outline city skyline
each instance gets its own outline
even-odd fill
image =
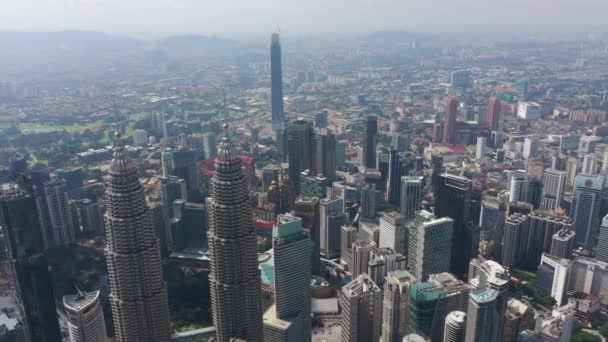
[[[608,126],[608,36],[596,29],[555,38],[536,33],[567,21],[562,30],[585,19],[580,31],[593,27],[602,5],[583,0],[581,11],[565,1],[511,2],[434,0],[414,7],[412,1],[293,2],[228,0],[222,3],[196,3],[192,0],[129,1],[69,2],[62,25],[76,25],[73,14],[91,10],[100,18],[87,21],[88,26],[104,25],[106,12],[114,11],[116,35],[82,31],[0,33],[0,46],[8,42],[0,60],[0,142],[0,320],[0,340],[24,334],[26,342],[58,342],[69,335],[71,341],[162,342],[192,340],[294,342],[363,342],[442,341],[446,342],[599,341],[608,335]],[[143,24],[146,39],[131,39],[128,30],[162,11],[166,18],[155,28],[166,35],[160,40]],[[207,30],[217,25],[226,35],[178,35],[185,30]],[[26,7],[45,8],[31,0],[11,5],[15,18]],[[481,35],[461,32],[492,26]],[[131,11],[132,22],[125,23],[123,11]],[[514,16],[512,20],[495,20],[497,14]],[[169,30],[167,24],[180,15],[182,19]],[[514,27],[509,38],[497,32]],[[277,20],[288,25],[265,29]],[[435,16],[420,25],[428,10]],[[351,21],[365,15],[356,29]],[[188,20],[199,13],[200,25]],[[252,17],[261,24],[249,29]]]

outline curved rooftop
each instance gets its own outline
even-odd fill
[[[80,312],[97,303],[100,295],[100,291],[88,292],[83,292],[78,289],[78,293],[74,295],[67,295],[63,297],[63,303],[65,308],[72,311],[76,312]]]

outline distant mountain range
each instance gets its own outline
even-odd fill
[[[363,37],[363,39],[370,42],[393,43],[405,43],[430,37],[430,35],[428,34],[414,32],[394,30],[387,30],[385,31],[380,31],[374,32]]]
[[[149,68],[173,62],[196,62],[209,61],[213,59],[224,58],[240,46],[237,42],[219,38],[200,35],[176,35],[157,40],[146,40],[90,31],[60,31],[58,32],[0,32],[0,79],[5,78],[24,79],[28,77],[39,79],[46,79],[66,77],[104,77],[103,74],[113,70],[118,73]]]
[[[4,50],[7,49],[30,49],[39,50],[60,48],[61,49],[119,49],[139,47],[143,46],[143,42],[135,39],[119,36],[114,36],[99,32],[81,31],[61,31],[57,32],[0,32],[0,48]]]
[[[215,37],[211,37],[202,35],[191,34],[189,35],[181,35],[171,36],[163,39],[157,43],[157,47],[167,49],[181,49],[204,48],[227,48],[239,45],[234,41]]]
[[[2,51],[11,50],[24,50],[23,52],[34,50],[60,49],[65,50],[135,50],[148,47],[164,49],[210,49],[231,47],[237,44],[236,42],[215,37],[210,37],[202,35],[180,35],[172,36],[156,41],[148,41],[91,31],[59,31],[57,32],[0,32],[0,48]]]

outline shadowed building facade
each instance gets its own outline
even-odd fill
[[[277,148],[282,160],[285,160],[287,151],[286,141],[284,131],[284,107],[283,100],[282,77],[282,62],[280,40],[278,32],[271,35],[270,59],[271,63],[271,102],[272,126],[276,134],[276,138]]]
[[[227,342],[237,338],[243,339],[249,342],[263,341],[262,309],[260,288],[261,283],[257,260],[257,245],[248,193],[248,187],[241,168],[241,160],[236,154],[226,131],[218,147],[218,155],[215,161],[216,173],[211,181],[212,196],[208,201],[209,228],[208,235],[210,262],[210,287],[213,323],[216,329],[217,342]]]
[[[40,222],[37,215],[33,215],[37,210],[36,202],[31,192],[31,184],[23,187],[11,183],[0,185],[0,222],[8,248],[17,297],[17,302],[25,327],[27,341],[36,342],[58,342],[62,341],[54,299],[54,294],[49,267],[44,251],[44,241]]]
[[[163,276],[160,248],[142,186],[139,181],[136,167],[127,157],[120,135],[118,134],[113,158],[110,169],[110,178],[105,193],[107,208],[105,219],[106,223],[106,246],[105,251],[110,283],[110,298],[117,342],[169,341],[170,333],[167,288]]]

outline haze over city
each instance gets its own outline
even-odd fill
[[[608,337],[608,29],[606,0],[326,0],[290,1],[101,0],[4,0],[0,7],[0,342],[605,342]]]
[[[152,37],[174,34],[193,33],[211,35],[260,35],[280,27],[283,31],[296,34],[315,33],[334,33],[345,34],[394,29],[421,32],[492,33],[517,33],[532,32],[564,34],[579,33],[604,27],[606,23],[604,15],[608,10],[608,2],[600,0],[507,0],[334,0],[330,1],[318,0],[301,1],[289,0],[262,0],[258,1],[236,0],[217,1],[207,0],[59,0],[50,2],[42,0],[4,0],[0,13],[0,31],[33,31],[88,30]]]

